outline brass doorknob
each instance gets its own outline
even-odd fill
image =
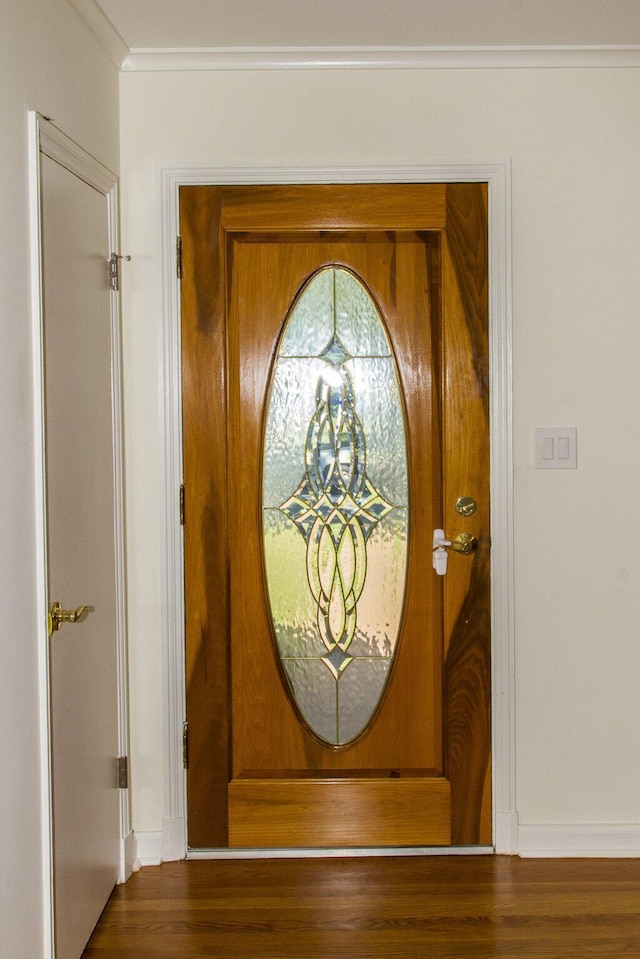
[[[48,630],[50,636],[55,631],[59,630],[63,623],[73,623],[81,621],[89,611],[89,607],[85,605],[80,606],[74,610],[64,610],[60,602],[54,602],[48,615]]]
[[[458,534],[449,548],[453,551],[468,555],[477,549],[478,542],[475,536],[467,532]]]

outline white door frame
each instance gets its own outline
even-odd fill
[[[411,166],[369,165],[346,167],[299,165],[250,164],[166,167],[161,169],[161,240],[163,323],[161,332],[160,385],[164,459],[164,487],[161,498],[163,513],[163,702],[164,820],[158,858],[166,861],[184,858],[187,853],[186,822],[186,782],[182,750],[185,696],[183,553],[178,498],[182,475],[181,370],[180,333],[180,286],[176,269],[176,237],[179,231],[179,188],[183,185],[324,183],[461,182],[488,182],[489,195],[489,261],[490,393],[492,589],[492,705],[493,850],[505,854],[517,852],[517,821],[515,801],[515,713],[512,436],[511,191],[511,160],[441,161]],[[241,851],[237,855],[259,855],[258,851]]]
[[[44,919],[44,958],[53,959],[55,953],[52,799],[52,782],[49,639],[47,622],[49,605],[47,563],[46,459],[45,452],[44,313],[41,202],[41,156],[48,156],[103,195],[107,202],[109,249],[119,251],[119,218],[118,177],[43,117],[33,111],[29,113],[32,326],[34,409],[37,576],[36,602],[38,629],[40,761],[41,768],[42,868]],[[116,588],[116,631],[118,674],[118,756],[128,756],[128,702],[124,542],[124,505],[121,362],[120,295],[114,292],[110,296],[112,396],[113,401]],[[130,824],[129,789],[120,789],[120,882],[131,874],[134,860],[133,836]],[[107,275],[107,264],[105,260],[105,283]]]

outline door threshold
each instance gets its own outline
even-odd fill
[[[210,849],[188,848],[186,856],[187,860],[215,860],[319,858],[372,857],[392,857],[492,855],[496,852],[493,846],[473,846],[382,847],[310,848],[252,848],[232,849],[226,848]]]

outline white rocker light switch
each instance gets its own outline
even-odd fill
[[[536,469],[577,469],[577,428],[534,428],[534,465]]]

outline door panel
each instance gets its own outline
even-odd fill
[[[452,789],[452,830],[458,844],[491,843],[491,661],[490,588],[489,395],[487,200],[485,189],[476,184],[456,184],[447,186],[447,225],[443,246],[442,350],[443,386],[443,505],[444,527],[449,533],[472,532],[480,543],[472,562],[450,561],[445,586],[446,591],[444,637],[446,656],[445,683],[448,775]],[[460,494],[474,498],[478,508],[469,518],[459,515],[454,506]]]
[[[285,234],[230,236],[231,290],[228,326],[229,386],[229,533],[230,537],[232,717],[231,731],[232,777],[229,793],[230,844],[261,845],[270,828],[273,843],[337,845],[344,841],[345,824],[341,817],[322,817],[310,831],[316,804],[326,811],[350,803],[345,791],[363,799],[368,790],[356,780],[365,772],[376,780],[375,801],[381,822],[390,823],[409,774],[415,803],[405,802],[404,824],[410,842],[450,842],[448,805],[432,799],[443,795],[441,643],[424,643],[424,635],[441,636],[439,584],[430,576],[424,581],[424,569],[430,562],[430,533],[433,528],[433,500],[439,498],[439,454],[435,451],[431,405],[413,384],[417,368],[432,369],[428,261],[424,244],[417,236],[389,231],[327,241],[312,233],[291,242]],[[262,433],[275,344],[293,299],[309,275],[325,263],[348,265],[366,284],[379,304],[395,349],[407,407],[411,509],[407,587],[399,649],[384,698],[368,728],[354,743],[333,750],[318,741],[299,717],[290,699],[274,648],[262,567],[261,490]],[[272,809],[282,802],[282,779],[306,778],[314,770],[318,781],[290,784],[291,805],[305,810],[298,829],[274,834]],[[346,821],[352,844],[359,845],[397,841],[363,814]],[[321,799],[311,799],[307,793],[320,791]],[[423,815],[429,805],[432,816]]]
[[[233,731],[232,773],[235,779],[250,770],[338,769],[421,768],[442,772],[440,645],[421,642],[421,633],[441,633],[439,583],[430,576],[424,582],[424,563],[430,564],[430,537],[433,515],[433,480],[439,481],[438,455],[433,455],[431,408],[417,389],[405,388],[410,459],[410,487],[413,493],[408,580],[399,652],[384,701],[366,734],[353,744],[332,750],[318,742],[297,718],[289,698],[281,694],[283,684],[274,650],[263,581],[261,524],[256,521],[261,512],[261,471],[263,419],[276,339],[293,298],[307,277],[323,262],[347,263],[363,278],[380,304],[396,351],[401,380],[406,383],[423,356],[431,354],[427,296],[428,282],[423,243],[400,242],[370,233],[367,240],[324,242],[309,237],[292,245],[278,235],[265,242],[231,239],[233,271],[241,296],[232,288],[229,322],[229,520],[232,615],[231,620]],[[399,315],[404,329],[413,317],[416,329],[403,338],[395,335]],[[410,276],[422,264],[421,283],[405,283],[407,271]],[[408,695],[415,681],[425,696]],[[413,295],[403,300],[406,289]]]
[[[452,579],[435,576],[431,565],[432,529],[444,525],[446,496],[472,495],[488,510],[486,459],[473,459],[478,446],[487,447],[486,427],[467,379],[485,359],[469,334],[486,324],[486,216],[484,187],[472,187],[468,196],[445,186],[182,188],[181,231],[183,238],[183,402],[185,431],[187,659],[189,841],[192,846],[447,844],[490,840],[480,828],[489,755],[488,702],[479,697],[477,641],[468,637],[468,616],[482,635],[480,655],[488,654],[487,592],[483,592],[489,541],[483,528],[465,521],[481,542],[474,556],[451,556]],[[399,649],[386,691],[371,724],[353,743],[334,749],[320,742],[302,722],[288,692],[275,651],[262,563],[261,494],[262,444],[267,395],[278,339],[292,302],[311,274],[326,264],[344,265],[362,279],[378,304],[395,353],[406,409],[411,494],[408,577]],[[461,450],[461,422],[474,438],[469,450]],[[467,734],[466,711],[481,742]],[[455,797],[450,783],[449,767],[456,769]],[[471,761],[474,789],[465,779]],[[447,216],[457,236],[448,240]],[[450,523],[466,528],[456,512]],[[474,612],[464,612],[470,594]],[[457,734],[463,709],[463,735]]]
[[[431,845],[447,845],[451,842],[450,819],[450,785],[444,777],[401,776],[390,779],[370,774],[359,779],[355,776],[326,778],[316,777],[314,781],[284,776],[271,779],[236,779],[230,783],[230,845],[241,847],[355,847]]]
[[[88,605],[89,614],[54,631],[49,640],[53,806],[53,860],[56,956],[60,959],[78,959],[118,878],[120,851],[119,795],[115,765],[118,752],[114,484],[111,373],[111,319],[106,264],[109,257],[107,199],[60,164],[42,156],[42,233],[44,312],[48,592],[50,602],[58,601],[69,610]]]

